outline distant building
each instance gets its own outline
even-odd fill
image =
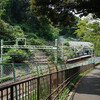
[[[94,45],[92,43],[88,42],[74,41],[67,41],[69,42],[69,46],[75,49],[77,54],[80,56],[81,55],[93,55],[94,51]]]

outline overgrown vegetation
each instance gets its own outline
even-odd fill
[[[63,59],[65,59],[65,60],[76,57],[77,55],[74,49],[75,48],[71,48],[68,41],[64,43],[64,46],[67,46],[65,47],[64,48],[64,57],[68,57]]]
[[[18,63],[25,61],[23,60],[27,60],[29,57],[29,56],[25,50],[19,49],[10,49],[5,55],[7,56],[3,58],[5,58],[4,61],[4,62],[9,63],[16,62],[14,63],[20,62]]]
[[[45,42],[46,41],[52,41],[58,37],[60,31],[61,30],[52,24],[46,23],[44,23],[40,20],[42,19],[38,20],[30,10],[30,2],[26,0],[3,0],[1,1],[0,2],[0,39],[2,39],[8,41],[12,41],[16,39],[17,38],[27,38],[28,42],[28,44],[34,44],[38,45],[39,44],[43,45]],[[29,59],[28,58],[27,52],[24,51],[26,50],[17,50],[17,52],[15,53],[15,51],[11,49],[12,50],[8,50],[8,49],[4,51],[8,56],[5,58],[4,56],[4,62],[11,62],[12,59],[14,61],[12,62],[17,62],[21,61],[22,58],[24,58],[23,60]],[[15,55],[13,56],[10,55],[10,53],[12,54],[17,54],[16,58]],[[9,43],[7,44],[11,44],[13,43]],[[43,19],[46,20],[46,18]]]
[[[98,20],[94,20],[92,15],[90,13],[88,16],[83,18],[81,21],[81,18],[77,24],[78,29],[75,31],[75,32],[80,39],[80,40],[84,41],[88,41],[93,43],[94,44],[95,54],[96,56],[100,56],[100,41],[99,43],[100,39],[100,22]]]

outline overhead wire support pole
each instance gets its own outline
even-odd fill
[[[55,46],[51,46],[41,45],[27,45],[26,42],[26,38],[17,38],[16,41],[16,45],[3,45],[2,41],[1,44],[4,46],[1,46],[1,50],[2,48],[1,52],[3,49],[9,48],[8,49],[10,48],[15,49],[37,49],[42,50],[43,49],[54,50],[55,52],[55,63],[59,63],[57,62],[58,58],[58,39],[55,39]],[[24,41],[24,44],[23,45],[19,45],[19,41]],[[3,51],[1,54],[1,58],[4,58],[2,57],[3,55]]]
[[[63,47],[64,43],[62,41],[62,60],[64,57],[64,48]]]
[[[1,40],[1,63],[3,63],[3,40]],[[3,66],[1,64],[1,77],[3,74]]]
[[[57,65],[58,61],[58,39],[55,39],[55,45],[56,49],[55,58],[55,62]]]

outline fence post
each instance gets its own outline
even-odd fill
[[[14,63],[12,63],[13,69],[13,70],[14,82],[16,82],[15,68]],[[18,96],[17,87],[16,85],[16,100],[18,100]]]
[[[59,81],[58,74],[58,70],[57,72],[57,86],[58,88]]]
[[[39,100],[39,88],[40,82],[40,78],[38,76],[37,81],[37,100]]]
[[[49,64],[48,63],[49,74],[51,73],[50,70]]]
[[[51,77],[51,73],[50,75],[50,88],[49,86],[50,90],[50,95],[51,93],[51,81],[52,83]],[[51,95],[49,99],[51,100]]]
[[[1,63],[3,63],[3,40],[1,40]],[[3,76],[3,65],[1,65],[1,76]]]
[[[36,63],[37,74],[39,78],[39,73],[38,64]]]
[[[55,39],[55,45],[56,49],[55,58],[55,62],[57,65],[58,61],[58,39]]]
[[[11,100],[14,100],[13,96],[14,98],[13,91],[14,93],[13,89],[13,85],[11,88],[11,96],[10,94],[11,98],[10,96]]]
[[[14,82],[16,82],[16,78],[15,71],[14,63],[12,63],[13,70]]]

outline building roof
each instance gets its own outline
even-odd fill
[[[93,44],[89,42],[85,42],[77,41],[68,41],[70,46],[73,47],[80,47],[89,48],[93,48]]]

